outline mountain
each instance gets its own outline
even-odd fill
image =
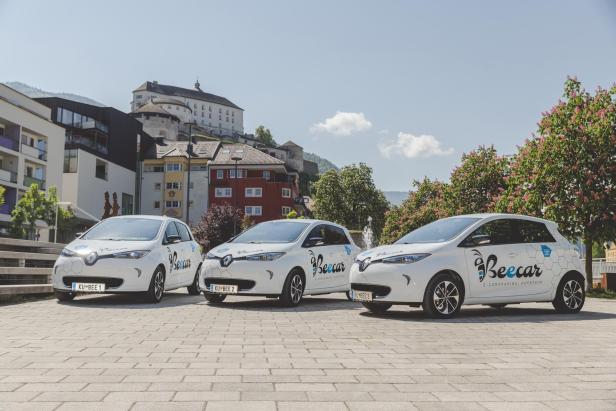
[[[336,170],[340,169],[330,161],[319,156],[313,153],[304,152],[304,159],[317,163],[318,167],[319,173],[322,174],[332,169]]]
[[[384,194],[386,198],[392,205],[397,206],[401,205],[408,197],[409,196],[409,192],[399,191],[384,191]]]
[[[46,97],[57,97],[66,99],[78,102],[92,105],[97,106],[104,107],[105,105],[99,102],[89,98],[82,96],[70,93],[58,92],[51,92],[42,90],[24,83],[18,82],[5,82],[6,85],[31,98]]]

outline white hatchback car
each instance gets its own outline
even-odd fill
[[[349,291],[349,272],[354,259],[360,250],[353,242],[347,230],[342,226],[326,221],[302,219],[277,220],[260,223],[250,228],[228,242],[212,249],[207,255],[201,270],[201,285],[204,290],[205,298],[211,303],[221,303],[228,294],[279,297],[282,303],[289,306],[294,306],[300,303],[303,295],[312,295]]]
[[[156,216],[122,216],[105,219],[94,226],[64,248],[53,269],[53,285],[56,297],[60,301],[70,301],[79,293],[110,293],[143,292],[151,302],[160,302],[165,291],[187,286],[190,294],[196,295],[200,293],[198,275],[202,261],[201,248],[194,240],[188,227],[182,222],[176,219]]]
[[[439,220],[412,231],[391,245],[377,247],[360,254],[351,270],[351,297],[373,312],[384,312],[394,304],[421,306],[429,316],[445,318],[457,315],[462,304],[485,304],[499,309],[510,303],[550,301],[558,312],[575,313],[582,308],[585,298],[585,282],[578,252],[558,231],[555,222],[525,216],[505,214],[478,214],[453,217]]]

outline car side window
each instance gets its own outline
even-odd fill
[[[510,219],[498,219],[486,223],[475,230],[460,244],[465,247],[487,245],[500,245],[511,244],[519,242],[515,235],[513,227],[513,221]],[[473,237],[477,237],[480,236],[484,236],[489,239],[489,242],[482,244],[475,244],[473,241]]]
[[[311,230],[304,241],[301,247],[310,247],[321,246],[326,245],[326,240],[325,225],[318,225]],[[318,237],[323,240],[316,242],[312,242],[310,240]]]
[[[556,242],[556,241],[545,225],[544,223],[534,221],[522,220],[517,220],[516,225],[519,237],[521,242],[526,243],[552,242]]]
[[[170,222],[169,222],[166,228],[164,238],[165,242],[168,242],[169,237],[176,236],[176,237],[180,237],[180,235],[177,229],[176,224],[172,221]]]
[[[345,233],[341,228],[329,225],[325,225],[325,241],[326,245],[342,245],[350,243]]]
[[[190,233],[188,229],[184,224],[175,222],[177,229],[181,238],[183,242],[192,240]]]

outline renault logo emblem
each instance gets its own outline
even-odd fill
[[[360,272],[362,272],[370,265],[371,259],[369,256],[368,258],[367,258],[360,262],[359,267]]]
[[[225,256],[220,260],[221,267],[228,267],[231,263],[233,260],[233,258],[231,254],[229,254]]]
[[[88,265],[92,265],[97,261],[97,257],[98,257],[96,252],[91,252],[93,253],[87,254],[84,258],[84,262]]]

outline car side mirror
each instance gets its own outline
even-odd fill
[[[318,245],[322,245],[324,242],[324,238],[320,236],[311,236],[313,237],[309,237],[304,243],[304,247],[313,247]]]
[[[471,237],[471,240],[472,244],[477,245],[487,245],[491,243],[491,237],[488,235],[475,235]]]
[[[170,235],[172,236],[167,236],[166,240],[166,244],[173,244],[178,243],[181,241],[181,237],[176,235]]]

